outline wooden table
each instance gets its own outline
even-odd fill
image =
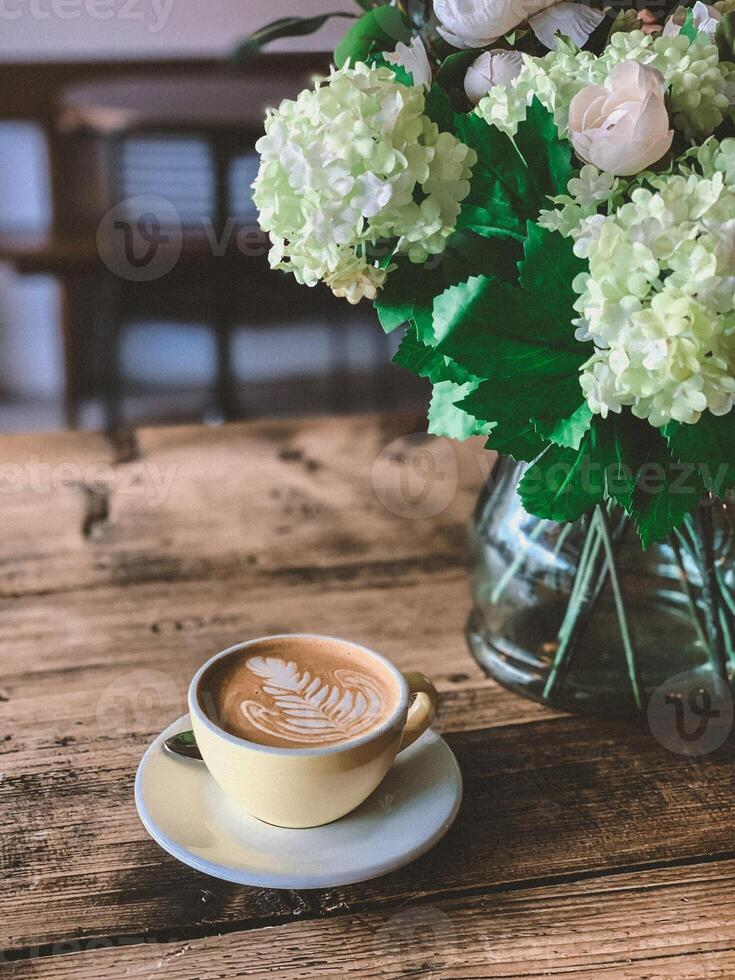
[[[463,626],[468,607],[464,557],[466,523],[489,460],[477,444],[433,443],[435,485],[422,497],[413,444],[394,440],[424,427],[420,419],[388,417],[148,430],[112,442],[92,433],[3,438],[0,459],[3,543],[0,571],[0,742],[2,746],[0,920],[3,977],[156,977],[179,980],[224,977],[441,977],[694,978],[735,976],[735,866],[732,744],[697,761],[671,755],[642,728],[557,714],[511,694],[485,679],[465,649]],[[465,773],[465,800],[454,829],[431,853],[404,869],[374,881],[324,892],[255,890],[222,883],[175,863],[146,836],[132,803],[134,770],[148,741],[184,711],[186,684],[195,667],[219,648],[252,635],[302,629],[345,635],[382,650],[400,665],[433,674],[442,693],[441,725]]]

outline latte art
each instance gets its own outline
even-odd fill
[[[313,676],[309,670],[300,671],[296,663],[276,657],[252,657],[247,662],[247,668],[264,679],[261,691],[270,698],[270,703],[248,699],[241,702],[241,710],[247,722],[265,734],[300,744],[330,744],[355,738],[372,728],[386,707],[382,693],[368,676],[352,669],[336,668],[326,677]]]
[[[361,647],[329,638],[306,636],[271,637],[251,645],[213,664],[200,681],[199,699],[202,708],[218,727],[240,738],[265,745],[286,748],[315,748],[340,745],[365,735],[382,725],[397,709],[402,692],[393,670]]]

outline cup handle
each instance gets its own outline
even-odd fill
[[[398,752],[403,751],[427,730],[436,716],[438,708],[438,694],[432,682],[420,672],[408,672],[403,674],[409,688],[409,693],[415,696],[413,701],[408,710],[407,718]]]

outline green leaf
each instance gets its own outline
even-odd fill
[[[392,6],[382,6],[372,9],[360,17],[338,44],[334,56],[336,66],[340,68],[347,64],[365,60],[374,52],[393,51],[399,41],[408,42],[412,35],[411,29],[398,9]]]
[[[617,502],[629,514],[633,513],[636,482],[639,469],[648,459],[656,440],[656,432],[646,421],[637,419],[627,411],[620,414],[612,414],[606,419],[596,417],[593,421],[597,442],[597,457],[605,472],[605,488],[607,497]]]
[[[639,467],[633,499],[633,516],[644,548],[667,537],[675,528],[679,527],[685,516],[699,504],[705,489],[696,467],[692,464],[678,462],[672,456],[662,435],[656,431],[656,442],[646,461]]]
[[[522,241],[525,236],[527,222],[537,218],[541,209],[549,205],[549,197],[564,192],[571,174],[571,150],[567,141],[560,138],[552,115],[535,98],[513,139],[489,124],[476,113],[455,117],[455,131],[459,139],[476,150],[479,160],[473,169],[470,192],[463,202],[457,226],[488,236],[510,236]]]
[[[383,329],[388,332],[410,320],[416,324],[419,338],[425,342],[434,344],[433,319],[433,300],[449,286],[464,281],[476,274],[492,274],[502,278],[515,279],[517,275],[517,262],[521,255],[520,246],[514,242],[486,239],[466,230],[452,234],[443,255],[431,258],[424,266],[413,263],[405,256],[396,256],[393,261],[396,267],[390,273],[375,302],[375,306]]]
[[[623,505],[633,517],[644,547],[667,537],[699,502],[704,489],[695,466],[678,463],[671,455],[660,432],[645,421],[636,419],[628,411],[606,418],[594,417],[577,450],[567,447],[551,446],[528,470],[519,488],[526,509],[540,517],[566,521],[576,520],[593,505],[608,497]]]
[[[571,280],[579,269],[579,260],[573,255],[571,242],[558,234],[529,224],[524,245],[524,259],[519,265],[522,290],[496,277],[476,276],[449,288],[434,301],[434,334],[439,348],[481,378],[490,378],[559,372],[575,373],[589,355],[589,346],[575,340],[572,324],[576,296],[571,286]],[[578,408],[581,396],[572,409]]]
[[[577,369],[564,375],[556,371],[547,374],[514,376],[484,381],[460,403],[460,407],[471,414],[496,423],[487,447],[519,460],[532,461],[547,447],[548,443],[536,430],[539,418],[554,423],[569,416],[578,408],[581,395]]]
[[[456,51],[444,58],[440,66],[434,75],[434,81],[437,89],[445,94],[444,98],[449,111],[455,110],[464,114],[471,106],[464,85],[466,73],[469,67],[481,52],[479,48],[470,50]],[[452,121],[440,127],[454,132],[454,123]]]
[[[476,276],[463,283],[450,287],[434,301],[434,333],[437,345],[441,350],[481,378],[521,378],[533,375],[567,372],[576,374],[589,354],[589,349],[575,340],[571,323],[571,308],[567,310],[566,327],[563,312],[545,303],[542,291],[519,289],[503,281],[483,276]]]
[[[433,434],[461,440],[477,435],[486,435],[493,426],[468,413],[458,406],[458,402],[472,391],[477,382],[469,381],[463,384],[457,384],[451,381],[443,381],[434,385],[428,416],[428,431]]]
[[[735,410],[724,416],[715,416],[710,412],[705,412],[697,424],[670,423],[663,432],[673,456],[678,462],[696,465],[705,488],[717,496],[721,496],[729,489],[735,486]]]
[[[602,469],[594,463],[595,445],[593,433],[588,430],[577,450],[566,447],[552,446],[527,470],[519,485],[518,491],[526,511],[542,518],[558,521],[575,521],[604,498],[604,477]]]
[[[460,89],[464,92],[464,82],[467,70],[481,52],[479,48],[454,52],[444,59],[435,74],[435,84],[446,92],[452,89]]]
[[[560,137],[553,115],[535,96],[528,109],[525,120],[520,123],[515,138],[515,144],[524,162],[527,172],[524,176],[524,181],[536,191],[538,207],[548,207],[548,198],[566,192],[568,183],[572,175],[572,154],[569,142]],[[538,215],[538,211],[530,216],[534,220]]]
[[[463,384],[468,381],[478,381],[472,375],[434,348],[423,343],[418,339],[415,327],[409,327],[393,359],[393,363],[403,367],[422,377],[426,377],[434,383],[445,381],[451,381],[459,384]]]
[[[579,273],[587,270],[587,263],[575,255],[569,239],[565,239],[557,232],[546,229],[532,222],[528,222],[524,244],[524,258],[520,265],[520,283],[526,289],[536,289],[541,290],[550,297],[553,304],[564,309],[571,308],[578,297],[572,287],[573,280]]]
[[[447,93],[435,80],[425,97],[424,112],[441,130],[454,133],[456,128],[456,116]]]
[[[481,275],[490,276],[514,283],[518,278],[518,266],[523,254],[521,244],[511,239],[487,238],[467,230],[454,231],[441,258],[442,288],[467,281],[472,275]]]
[[[680,31],[681,35],[687,38],[692,42],[697,40],[699,32],[695,24],[693,11],[690,7],[687,11],[685,19]]]
[[[399,256],[396,261],[396,268],[390,272],[375,301],[375,306],[381,325],[386,332],[390,332],[408,321],[415,322],[420,340],[433,341],[432,310],[434,296],[442,287],[442,279],[429,273],[424,266],[412,262],[405,256]]]
[[[286,37],[303,36],[316,32],[329,20],[334,17],[343,17],[355,19],[355,15],[342,11],[334,12],[306,18],[292,16],[281,18],[266,25],[253,33],[235,49],[232,55],[232,59],[236,64],[243,62],[267,44],[275,40]]]
[[[533,423],[536,430],[542,438],[558,446],[574,449],[579,449],[581,443],[590,426],[593,416],[587,403],[585,400],[573,414],[568,417],[549,422],[541,419],[534,419]]]
[[[499,279],[479,275],[448,289],[434,301],[433,323],[436,348],[483,381],[459,405],[476,417],[496,422],[489,445],[518,459],[532,460],[543,451],[552,433],[559,441],[577,441],[584,429],[585,413],[578,375],[581,366],[589,355],[589,346],[576,341],[571,324],[575,295],[565,277],[576,259],[568,259],[571,243],[557,234],[529,227],[524,247],[525,257],[520,266],[523,290]]]

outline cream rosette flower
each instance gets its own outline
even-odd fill
[[[470,101],[476,105],[496,85],[509,85],[520,73],[523,67],[523,56],[522,52],[496,49],[484,52],[471,64],[466,73],[464,83],[465,91]]]
[[[604,17],[604,13],[581,3],[553,0],[434,0],[434,12],[439,22],[438,31],[443,38],[458,49],[467,49],[487,47],[526,21],[542,43],[551,49],[555,48],[557,32],[563,33],[581,46]]]
[[[606,172],[620,176],[632,176],[656,164],[670,150],[673,135],[664,99],[664,80],[659,70],[627,60],[614,66],[608,81],[609,87],[590,85],[582,89],[571,101],[569,112],[569,135],[575,150],[580,158]]]

